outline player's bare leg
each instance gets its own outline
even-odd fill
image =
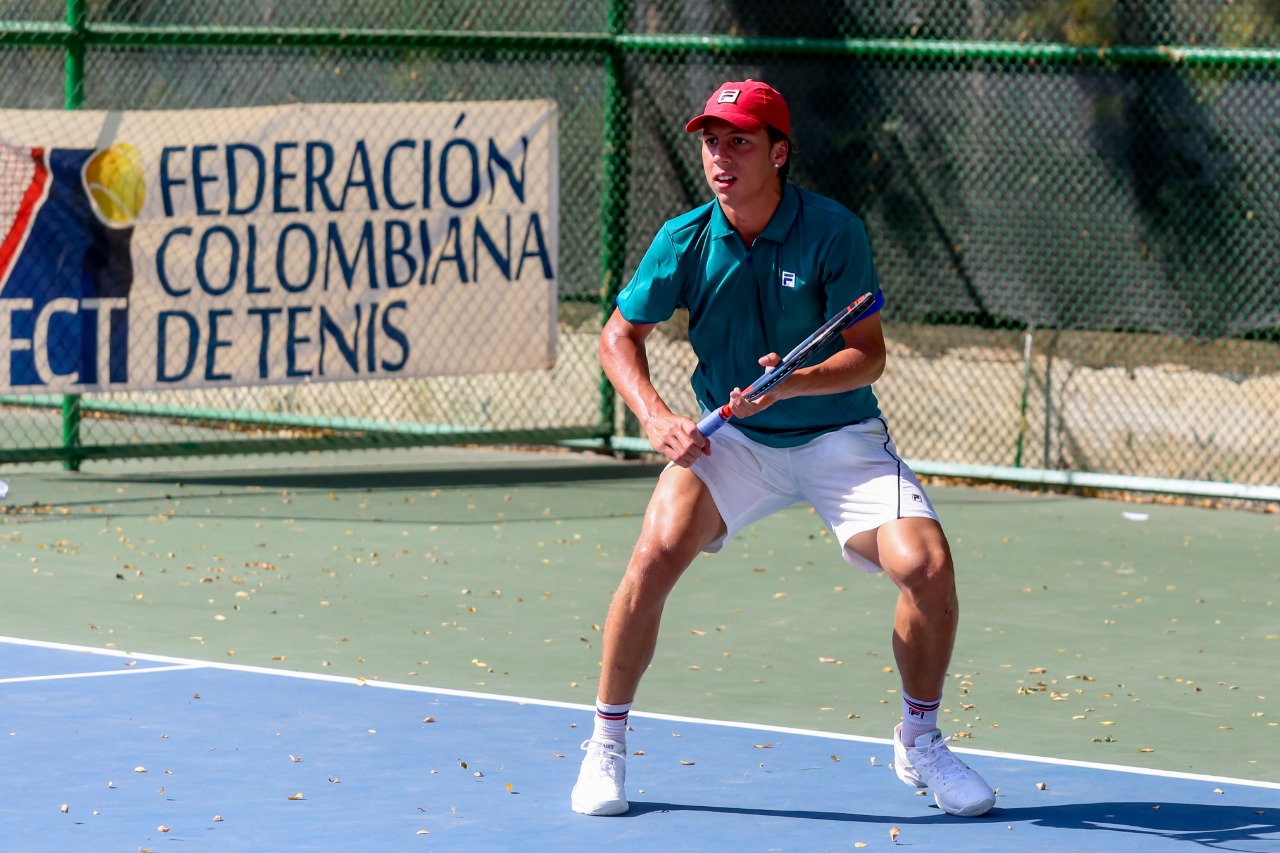
[[[947,541],[939,524],[930,518],[904,518],[880,526],[876,537],[878,561],[900,590],[894,620],[893,649],[906,693],[924,699],[937,698],[941,694],[953,650],[958,623],[958,604],[953,565]]]
[[[654,654],[660,622],[666,599],[680,577],[705,546],[724,533],[724,525],[707,489],[688,469],[672,466],[663,473],[647,508],[642,530],[623,578],[612,600],[605,625],[599,698],[613,704],[632,702],[637,687]]]
[[[977,816],[989,811],[995,800],[991,787],[950,752],[936,722],[958,626],[958,600],[949,546],[940,525],[931,518],[906,518],[889,522],[877,530],[855,536],[849,545],[881,565],[900,590],[894,618],[893,649],[903,683],[904,723],[895,728],[895,769],[901,780],[915,787],[932,787],[938,806],[952,815]]]

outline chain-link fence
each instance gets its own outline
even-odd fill
[[[533,3],[60,2],[0,3],[0,109],[183,110],[305,103],[412,103],[550,100],[558,105],[559,160],[558,359],[550,371],[157,392],[7,397],[0,441],[8,458],[57,458],[389,443],[601,439],[633,431],[600,379],[594,348],[600,323],[661,222],[707,200],[696,148],[682,124],[723,79],[766,79],[788,96],[798,154],[791,180],[843,202],[866,221],[888,303],[884,314],[891,361],[876,389],[901,447],[920,469],[978,475],[1016,468],[1267,486],[1280,482],[1280,444],[1271,437],[1280,405],[1280,291],[1276,284],[1280,102],[1280,7],[1272,0],[1201,3],[1167,0],[965,0],[863,4],[831,0],[782,5],[754,0],[567,0]],[[691,412],[690,359],[678,318],[651,337],[651,367],[667,399]]]

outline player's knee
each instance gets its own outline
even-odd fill
[[[623,583],[638,598],[664,600],[692,560],[683,552],[656,545],[641,545],[637,547],[627,568]]]
[[[910,554],[895,574],[899,586],[918,600],[944,601],[952,606],[955,598],[955,586],[954,567],[949,555],[944,550],[934,549],[920,549]]]

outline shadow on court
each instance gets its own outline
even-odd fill
[[[1242,842],[1274,844],[1280,828],[1280,813],[1274,808],[1256,808],[1188,803],[1124,802],[1105,802],[1042,807],[997,808],[983,817],[964,820],[965,824],[1022,825],[1064,830],[1101,830],[1110,838],[1114,832],[1150,838],[1186,842],[1208,847],[1221,847]],[[901,828],[955,825],[958,819],[941,813],[925,816],[899,816],[844,812],[725,807],[684,803],[632,801],[630,810],[622,818],[644,818],[676,812],[686,812],[855,824],[864,827],[870,825],[896,826]]]
[[[177,478],[179,485],[204,486],[254,486],[263,488],[397,490],[436,487],[554,485],[640,479],[655,479],[662,467],[654,465],[602,464],[547,465],[525,468],[506,466],[478,466],[390,470],[348,470],[229,472],[196,472],[175,476],[171,474],[150,474],[124,475],[102,478],[86,476],[85,480],[102,482],[173,483]]]

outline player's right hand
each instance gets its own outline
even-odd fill
[[[711,442],[699,432],[696,422],[689,418],[672,414],[672,415],[652,418],[646,425],[647,436],[654,450],[681,467],[688,468],[699,458],[711,454]]]

